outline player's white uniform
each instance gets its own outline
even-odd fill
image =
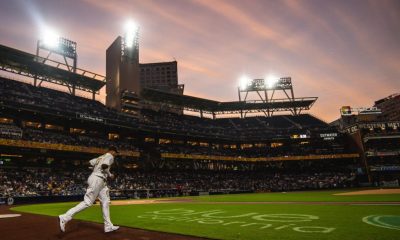
[[[97,198],[99,198],[102,208],[103,217],[104,221],[104,228],[106,232],[113,228],[113,224],[111,223],[109,209],[110,198],[109,195],[109,189],[106,183],[107,177],[111,175],[109,170],[114,161],[113,154],[107,153],[99,157],[91,160],[90,159],[90,164],[93,168],[93,172],[88,179],[88,187],[83,201],[74,207],[69,210],[64,214],[59,216],[60,217],[60,221],[64,221],[64,224],[71,220],[74,215],[79,212],[91,206]],[[109,166],[107,169],[103,170],[102,167],[103,163]]]

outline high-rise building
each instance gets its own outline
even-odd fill
[[[106,52],[106,76],[107,80],[106,87],[106,105],[109,107],[131,113],[136,106],[131,105],[138,105],[136,109],[139,109],[140,96],[142,88],[150,88],[177,94],[183,94],[184,88],[184,84],[178,84],[177,61],[168,62],[150,63],[139,64],[139,55],[138,34],[137,32],[132,36],[118,37],[110,46]],[[129,104],[129,108],[125,109],[125,103]],[[132,97],[134,100],[132,103]]]
[[[375,107],[379,108],[381,110],[382,114],[381,113],[381,118],[388,121],[395,120],[400,120],[400,93],[396,93],[382,99],[375,101]]]
[[[178,79],[177,64],[176,60],[171,62],[147,63],[143,64],[139,64],[140,72],[140,85],[144,88],[151,88],[160,90],[179,94],[183,94],[183,85],[178,85]]]
[[[121,110],[121,97],[123,92],[128,91],[136,93],[140,92],[141,88],[139,78],[139,64],[138,53],[139,49],[137,45],[127,46],[126,43],[122,37],[117,37],[117,38],[106,51],[106,80],[106,106],[116,109]]]

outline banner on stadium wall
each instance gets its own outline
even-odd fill
[[[382,187],[399,187],[400,185],[399,186],[399,181],[397,180],[393,180],[395,181],[382,181],[381,184]]]
[[[4,128],[0,128],[0,135],[9,136],[11,136],[21,138],[22,136],[22,131],[20,130]]]
[[[14,198],[12,197],[3,197],[1,198],[0,199],[0,205],[13,205],[14,203]]]
[[[7,205],[13,205],[14,203],[14,198],[10,197],[8,198],[7,199]]]
[[[400,121],[397,121],[393,122],[381,122],[363,123],[358,123],[349,127],[348,127],[344,130],[349,133],[353,133],[360,129],[372,129],[376,128],[383,129],[389,128],[394,129],[399,129],[400,127]]]
[[[370,169],[372,171],[378,172],[395,171],[400,171],[400,166],[396,165],[392,165],[394,166],[371,166]]]
[[[366,156],[377,156],[381,157],[388,156],[396,156],[400,155],[400,151],[387,151],[383,152],[375,151],[367,151],[366,154]]]
[[[77,113],[77,118],[82,119],[88,120],[91,121],[103,123],[106,123],[105,119],[98,117],[87,114],[81,113]]]
[[[395,156],[400,155],[400,151],[389,151],[385,152],[376,152],[376,156]]]
[[[80,152],[100,154],[104,154],[106,151],[106,149],[99,148],[93,147],[78,146],[61,144],[53,143],[47,143],[28,141],[22,140],[4,139],[0,138],[0,145],[29,148],[42,149],[56,150],[63,151]],[[119,154],[123,156],[134,157],[139,157],[140,153],[136,151],[123,150],[119,150]]]
[[[163,158],[186,159],[209,160],[237,161],[255,162],[262,161],[285,161],[308,160],[316,160],[329,159],[352,158],[359,158],[359,153],[351,154],[342,154],[320,155],[296,156],[272,157],[242,157],[222,156],[208,155],[186,154],[166,153],[162,153],[161,156]]]

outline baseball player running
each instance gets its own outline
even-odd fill
[[[65,214],[59,215],[59,223],[61,231],[65,233],[65,227],[67,223],[72,219],[75,214],[91,206],[98,197],[101,204],[103,217],[104,221],[104,232],[108,233],[119,229],[119,227],[113,225],[110,219],[109,207],[110,201],[109,193],[109,189],[106,182],[108,177],[112,178],[114,177],[110,172],[110,168],[114,161],[114,157],[118,152],[115,146],[111,146],[108,151],[108,152],[102,155],[97,158],[90,160],[90,165],[93,170],[92,174],[88,177],[88,187],[85,195],[84,200],[77,205],[66,212]]]

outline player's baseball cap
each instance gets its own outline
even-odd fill
[[[118,153],[117,147],[115,146],[110,146],[108,150],[111,151],[116,151],[114,152]]]

